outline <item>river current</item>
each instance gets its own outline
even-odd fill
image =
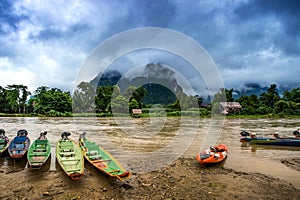
[[[280,162],[281,160],[295,158],[300,160],[300,148],[271,147],[255,146],[243,146],[240,142],[240,131],[245,130],[266,137],[273,137],[273,132],[279,132],[281,135],[292,136],[292,132],[300,126],[299,119],[217,119],[218,123],[212,124],[210,118],[143,118],[107,118],[85,117],[64,118],[28,117],[1,117],[1,128],[6,129],[6,134],[11,140],[16,134],[17,130],[26,128],[32,141],[39,136],[39,132],[48,131],[47,135],[52,144],[51,170],[56,170],[55,159],[54,155],[56,143],[63,131],[71,132],[71,138],[77,141],[80,133],[86,132],[86,137],[100,145],[116,157],[125,168],[137,172],[155,170],[170,164],[178,157],[195,157],[200,150],[207,148],[211,145],[222,143],[226,144],[229,149],[228,157],[224,165],[225,168],[231,168],[238,171],[263,173],[286,181],[293,184],[295,187],[300,188],[300,172],[288,167]],[[13,163],[2,159],[0,164]]]

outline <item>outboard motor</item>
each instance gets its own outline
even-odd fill
[[[80,139],[84,139],[85,138],[86,132],[83,132],[83,133],[79,135]]]
[[[45,140],[46,138],[47,131],[43,131],[45,132],[41,132],[39,138],[41,140]]]
[[[276,138],[280,138],[280,137],[278,132],[276,132],[272,135]]]
[[[249,132],[243,131],[239,134],[242,136],[246,137],[251,135]]]
[[[18,129],[17,136],[21,136],[28,135],[28,134],[27,130],[23,129],[20,129],[19,131]]]
[[[70,137],[71,133],[69,132],[63,132],[61,135],[62,139],[66,140],[66,138],[67,140],[69,135]]]
[[[293,130],[293,135],[296,137],[300,137],[300,130],[299,129],[294,131]]]

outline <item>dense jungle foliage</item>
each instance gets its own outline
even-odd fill
[[[126,91],[121,92],[119,87],[116,85],[99,86],[96,90],[90,83],[82,82],[77,87],[73,94],[61,90],[57,88],[51,88],[44,86],[39,87],[31,93],[25,85],[9,85],[5,87],[0,87],[0,112],[2,116],[18,114],[22,114],[26,116],[66,116],[81,115],[90,116],[88,115],[106,116],[119,115],[131,113],[132,109],[142,109],[142,116],[147,116],[151,115],[160,116],[169,116],[192,115],[208,116],[212,113],[220,113],[222,109],[218,106],[214,106],[217,111],[212,112],[212,104],[221,102],[215,100],[222,94],[226,95],[226,101],[231,102],[239,102],[242,108],[230,113],[232,115],[275,115],[279,116],[296,115],[300,115],[300,88],[296,88],[286,91],[279,95],[277,85],[273,84],[264,92],[260,94],[242,95],[237,98],[233,98],[233,89],[221,89],[219,93],[215,94],[211,104],[204,104],[202,96],[190,96],[182,92],[173,95],[177,98],[171,103],[160,102],[157,100],[168,98],[166,102],[170,102],[169,96],[163,91],[162,87],[154,86],[160,90],[156,91],[152,88],[147,90],[143,87],[138,87],[129,86]],[[146,92],[151,90],[151,95]]]

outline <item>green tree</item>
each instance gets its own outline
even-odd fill
[[[5,105],[7,105],[6,96],[6,89],[1,86],[0,87],[0,112],[5,112]]]
[[[227,90],[229,89],[225,89],[226,99],[227,102],[234,102],[233,93],[233,89]]]
[[[291,101],[296,103],[300,103],[300,88],[295,88],[291,89],[291,91],[284,91],[283,100],[291,102]]]
[[[118,87],[116,86],[101,86],[97,88],[97,90],[95,99],[95,103],[96,111],[99,112],[106,113],[111,111],[109,104],[110,104],[112,98],[113,90],[114,92],[114,87]],[[118,96],[117,94],[116,96]]]
[[[204,102],[203,98],[198,95],[195,95],[196,98],[199,106],[200,108],[200,105]]]
[[[128,113],[129,111],[129,106],[128,101],[124,96],[120,95],[117,96],[111,100],[111,109],[112,113]]]
[[[274,108],[274,104],[278,101],[280,100],[280,98],[278,92],[277,86],[276,84],[272,84],[267,90],[267,92],[262,93],[259,98],[259,99],[261,102],[263,104],[273,109]]]
[[[55,112],[60,113],[72,112],[72,99],[70,93],[71,92],[64,92],[57,88],[53,88],[49,89],[49,88],[45,86],[41,86],[34,92],[35,94],[34,98],[30,101],[35,103],[34,104],[34,112],[40,114],[46,114]]]
[[[289,103],[283,100],[280,100],[276,102],[274,106],[274,111],[278,113],[287,113],[290,106],[289,107]]]
[[[220,91],[215,94],[213,99],[212,102],[212,108],[211,112],[215,114],[220,114],[222,112],[220,107],[220,103],[222,102],[226,102],[226,90],[223,88],[221,88]]]
[[[45,86],[39,86],[34,92],[34,97],[29,101],[32,102],[34,108],[33,112],[35,113],[42,114],[46,114],[47,110],[49,110],[47,100],[47,92],[49,88]]]
[[[140,106],[137,100],[133,99],[129,102],[129,108],[130,112],[132,109],[136,109],[140,108]]]
[[[138,108],[142,108],[142,100],[145,96],[146,94],[146,90],[142,87],[138,87],[138,88],[133,86],[129,86],[124,93],[124,97],[128,99],[130,103],[134,98],[138,103]]]
[[[20,94],[19,87],[20,89],[19,85],[9,85],[7,86],[6,95],[6,100],[8,104],[8,111],[11,113],[20,113],[19,94]]]
[[[300,114],[300,88],[294,88],[289,91],[284,91],[283,100],[289,103],[289,108],[287,112],[290,114]]]
[[[22,94],[19,103],[20,101],[20,106],[22,107],[23,111],[23,113],[26,113],[26,106],[27,108],[26,102],[29,95],[31,95],[31,93],[32,92],[28,91],[28,87],[26,86],[21,85],[21,90]]]
[[[257,95],[253,94],[252,94],[249,96],[248,96],[244,94],[235,101],[239,102],[242,107],[241,112],[239,113],[244,114],[255,114],[257,109],[260,107],[260,103],[258,98]],[[265,113],[261,113],[259,114],[263,114]],[[263,110],[258,111],[260,112]]]
[[[95,94],[94,87],[89,83],[85,82],[81,82],[77,87],[73,95],[73,112],[77,112],[75,113],[82,112],[90,112],[94,111],[95,107]]]

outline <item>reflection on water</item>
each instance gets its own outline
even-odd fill
[[[94,141],[106,149],[111,153],[123,164],[125,168],[137,171],[142,171],[147,169],[147,165],[146,160],[150,160],[154,163],[158,163],[162,166],[166,165],[165,160],[182,149],[184,157],[194,157],[200,149],[203,143],[208,130],[212,131],[214,127],[210,127],[210,119],[186,118],[182,120],[179,118],[156,118],[146,119],[142,118],[136,119],[119,118],[115,119],[111,118],[37,118],[6,118],[0,118],[1,122],[1,128],[5,129],[8,137],[11,139],[16,135],[17,130],[26,128],[32,141],[39,136],[40,131],[48,131],[47,135],[52,143],[52,151],[50,170],[52,171],[56,169],[55,158],[55,145],[63,131],[68,131],[72,133],[71,138],[77,141],[80,133],[86,132],[89,139]],[[273,137],[273,132],[279,132],[281,135],[292,136],[292,132],[299,127],[299,119],[225,119],[224,127],[217,143],[225,143],[229,149],[229,156],[224,166],[230,168],[242,171],[261,172],[290,182],[300,189],[300,172],[287,167],[281,163],[281,159],[296,158],[300,159],[300,148],[294,147],[249,146],[247,145],[243,146],[240,142],[240,137],[239,133],[243,130],[249,131],[265,137]],[[19,165],[20,163],[13,165],[12,160],[7,158],[0,158],[0,164],[5,168]],[[149,156],[137,157],[142,153]],[[152,154],[154,152],[159,154]]]

